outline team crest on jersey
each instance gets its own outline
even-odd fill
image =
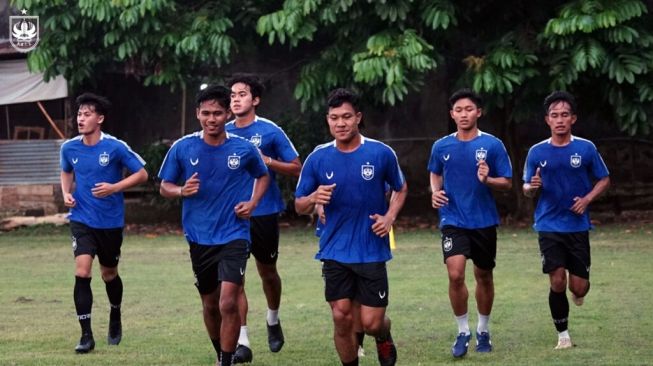
[[[442,241],[442,245],[443,249],[445,252],[449,252],[452,248],[453,246],[453,242],[452,238],[448,237],[444,237]]]
[[[477,149],[475,153],[475,157],[476,161],[485,160],[486,160],[487,156],[487,150],[483,149],[485,148],[479,148],[481,149]]]
[[[109,163],[109,154],[108,154],[105,152],[99,155],[99,164],[102,166],[107,166]]]
[[[361,166],[361,172],[362,178],[366,180],[370,180],[373,179],[374,175],[374,166],[369,164],[369,162]]]
[[[234,154],[228,157],[228,167],[233,170],[239,168],[240,164],[240,156],[238,156]]]
[[[250,137],[250,142],[256,146],[258,149],[261,145],[262,141],[262,136],[258,134],[256,134]]]
[[[581,166],[582,161],[581,156],[576,153],[574,155],[570,156],[570,163],[572,167],[577,168]]]

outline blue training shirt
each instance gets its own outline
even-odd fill
[[[254,121],[248,126],[243,128],[239,128],[235,125],[235,121],[228,122],[225,127],[226,131],[247,139],[260,149],[264,155],[271,157],[272,159],[290,162],[299,156],[298,152],[286,134],[280,127],[270,120],[256,116]],[[270,180],[270,184],[265,194],[251,216],[259,216],[279,213],[285,209],[285,204],[282,197],[280,189],[276,181],[276,173],[269,169]]]
[[[132,173],[137,172],[144,167],[145,161],[123,141],[108,134],[102,132],[98,143],[92,146],[85,145],[80,135],[66,141],[62,144],[60,152],[60,164],[62,171],[69,173],[73,172],[75,180],[75,190],[72,195],[76,201],[76,205],[70,209],[69,219],[86,225],[93,228],[102,229],[119,228],[124,227],[124,197],[122,192],[118,192],[103,198],[94,197],[91,191],[95,186],[95,184],[104,182],[114,184],[123,179],[123,168],[127,168]]]
[[[576,232],[589,230],[591,226],[588,209],[583,215],[578,215],[570,210],[574,203],[574,197],[583,197],[593,189],[592,179],[601,179],[610,175],[596,147],[591,141],[574,136],[572,136],[571,142],[564,146],[553,146],[550,138],[533,145],[528,153],[524,169],[523,181],[528,184],[539,166],[542,186],[535,212],[535,222],[533,227],[538,231],[551,232]]]
[[[314,258],[321,260],[327,259],[345,263],[364,263],[383,262],[392,258],[388,236],[382,238],[373,233],[371,227],[374,222],[369,216],[375,214],[384,215],[388,209],[385,194],[386,183],[395,191],[400,191],[405,181],[395,153],[390,147],[378,141],[361,136],[361,145],[354,151],[346,153],[338,150],[334,141],[319,146],[306,158],[295,193],[296,197],[309,196],[320,185],[336,184],[330,203],[324,206],[326,219],[326,223],[321,231],[318,251]]]
[[[250,220],[238,218],[233,210],[237,203],[251,200],[253,180],[267,174],[267,170],[255,146],[245,139],[228,133],[224,143],[215,147],[207,144],[203,141],[203,132],[199,131],[180,138],[174,143],[166,155],[158,175],[160,179],[173,183],[182,184],[196,172],[199,174],[200,186],[197,194],[182,198],[182,223],[187,241],[205,245],[224,245],[233,240],[242,239],[250,241]]]
[[[489,177],[512,178],[512,169],[509,157],[503,143],[497,138],[492,135],[479,130],[478,136],[468,142],[457,139],[457,132],[438,139],[433,145],[428,166],[430,172],[443,177],[443,189],[449,200],[447,205],[439,209],[440,222],[438,227],[451,226],[469,229],[476,229],[499,225],[499,217],[490,187],[480,182],[477,176],[478,169],[477,164],[479,160],[485,160],[489,167]]]

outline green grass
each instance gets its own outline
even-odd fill
[[[126,236],[120,268],[125,288],[123,307],[123,342],[117,347],[106,346],[108,303],[98,269],[94,267],[94,299],[93,326],[97,345],[95,351],[87,355],[76,355],[72,350],[80,334],[72,298],[74,265],[67,229],[46,228],[0,233],[0,365],[213,365],[215,356],[202,323],[200,300],[195,288],[186,245],[181,236]],[[577,347],[564,351],[552,351],[557,338],[548,310],[548,279],[541,271],[535,233],[525,229],[500,229],[499,234],[498,264],[495,272],[496,298],[490,326],[493,333],[494,353],[483,355],[471,351],[459,365],[640,365],[653,363],[653,278],[651,233],[653,226],[618,226],[598,227],[592,234],[592,290],[581,308],[571,305],[570,332]],[[313,258],[317,243],[310,230],[282,230],[282,250],[279,266],[284,283],[281,316],[287,343],[278,355],[268,352],[264,322],[265,304],[254,264],[249,266],[247,288],[250,301],[249,328],[256,365],[340,365],[333,345],[330,312],[324,300],[320,266]],[[399,351],[398,365],[436,365],[453,362],[449,352],[456,330],[447,295],[446,275],[436,231],[423,230],[397,233],[398,248],[389,266],[391,292],[388,313],[393,322],[393,335]],[[361,365],[378,365],[373,340],[367,336],[365,343],[367,356],[361,359]],[[476,317],[473,296],[470,300],[470,323],[475,327]],[[468,286],[473,294],[473,275],[468,264]]]

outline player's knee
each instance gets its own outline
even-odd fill
[[[465,280],[465,274],[464,272],[454,271],[450,271],[448,275],[450,284],[457,287],[462,286],[464,286]]]
[[[116,268],[113,268],[109,269],[104,269],[101,271],[101,275],[104,282],[110,282],[116,278],[118,274],[118,272]]]
[[[236,313],[238,310],[238,304],[237,299],[238,298],[235,297],[231,298],[221,298],[219,304],[220,313],[223,314],[229,314]]]
[[[344,310],[337,307],[332,308],[332,316],[333,320],[336,325],[342,325],[351,324],[353,321],[353,317],[351,313],[352,312],[344,311]]]

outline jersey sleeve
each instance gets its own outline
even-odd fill
[[[182,173],[182,169],[179,158],[178,154],[179,150],[179,144],[174,144],[169,150],[166,154],[158,174],[158,177],[162,180],[174,183],[178,182],[180,178]]]
[[[302,168],[295,192],[295,197],[297,198],[307,196],[314,192],[318,186],[318,182],[314,173],[315,168],[316,160],[315,156],[311,153],[306,160]]]
[[[121,156],[121,162],[123,166],[127,168],[130,172],[134,173],[138,171],[144,167],[146,163],[143,159],[126,144],[121,142],[120,146]]]
[[[73,167],[70,163],[66,157],[67,156],[66,152],[67,150],[65,146],[62,146],[61,150],[60,151],[60,166],[62,171],[66,173],[70,173],[73,171]]]
[[[292,143],[288,137],[280,127],[276,132],[274,137],[275,145],[275,150],[278,156],[282,161],[286,162],[290,162],[299,156],[297,151]]]
[[[397,158],[396,153],[392,149],[388,147],[385,154],[386,158],[386,163],[386,175],[385,179],[387,184],[389,184],[390,188],[395,191],[400,191],[403,186],[405,182],[405,178],[402,171]]]
[[[490,166],[491,176],[496,177],[512,178],[512,166],[506,149],[504,145],[501,141],[497,139],[496,142],[497,148],[495,149],[496,153],[494,159],[493,166]]]
[[[531,179],[535,173],[536,167],[535,169],[536,164],[533,157],[534,153],[532,147],[528,152],[527,156],[525,160],[522,179],[524,183],[530,183]]]
[[[602,158],[596,146],[592,145],[591,149],[592,153],[592,160],[591,171],[595,179],[601,179],[609,176],[609,172],[607,167]]]
[[[247,169],[250,175],[255,178],[259,178],[267,174],[268,174],[268,169],[263,161],[259,152],[255,145],[249,143],[247,146],[248,151],[248,155],[250,155],[249,162],[247,165]]]
[[[429,172],[434,173],[438,175],[442,175],[443,168],[443,164],[442,163],[438,157],[438,151],[437,142],[435,142],[432,147],[430,158],[428,164],[428,168]]]

